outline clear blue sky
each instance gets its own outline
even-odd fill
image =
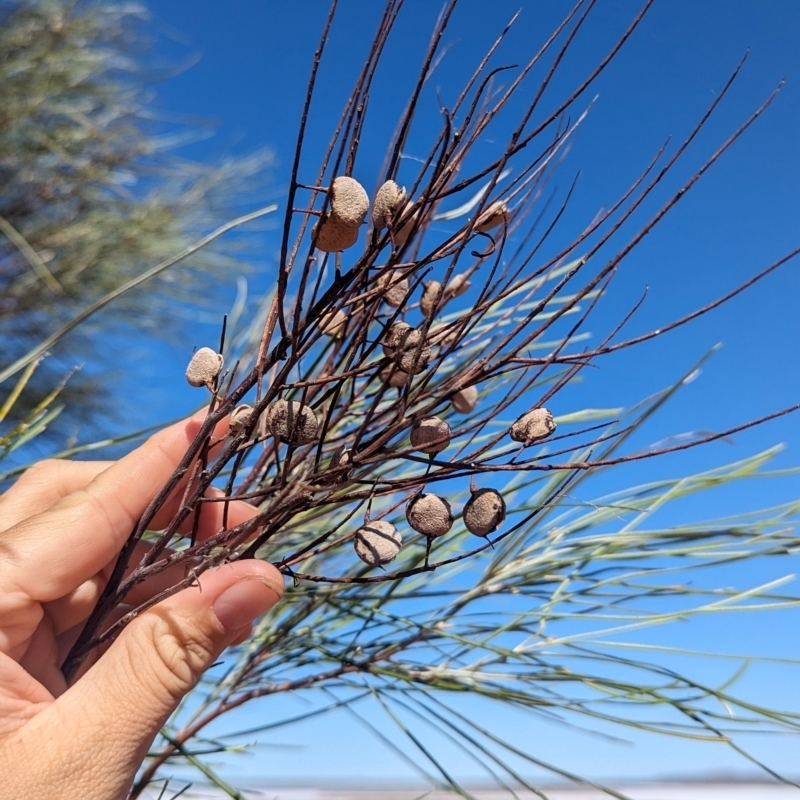
[[[794,0],[657,0],[641,27],[593,88],[598,98],[560,172],[565,187],[579,169],[581,177],[564,232],[578,233],[633,180],[668,135],[679,141],[697,121],[748,47],[751,54],[735,87],[661,195],[664,200],[785,77],[786,87],[766,114],[627,260],[590,329],[601,336],[648,286],[648,300],[630,330],[644,332],[710,301],[800,243],[800,4]],[[198,53],[199,62],[158,86],[158,103],[167,111],[216,122],[217,137],[187,149],[188,156],[208,159],[270,145],[278,158],[269,200],[283,201],[310,63],[327,7],[325,0],[292,0],[280,3],[239,0],[150,0],[158,25],[175,39],[158,43],[158,54],[174,61]],[[799,401],[800,262],[794,262],[727,306],[681,330],[601,364],[581,385],[562,394],[572,408],[629,405],[673,380],[718,341],[725,344],[702,373],[646,431],[649,442],[687,430],[719,430]],[[591,775],[640,777],[746,767],[724,748],[674,742],[623,731],[632,744],[618,745],[514,717],[507,721],[543,757]],[[241,767],[248,774],[296,779],[403,777],[406,767],[340,714],[283,732],[291,749],[267,749]],[[434,82],[445,104],[452,101],[468,69],[519,7],[523,10],[498,63],[523,63],[570,6],[563,1],[464,0],[444,39],[451,46]],[[375,184],[384,150],[380,132],[390,130],[398,108],[440,6],[435,0],[407,0],[385,68],[394,88],[375,95],[370,110],[375,138],[365,139],[356,174],[368,187]],[[383,3],[374,0],[343,0],[310,129],[308,153],[320,153],[369,43]],[[712,619],[649,635],[661,641],[732,652],[755,651],[775,656],[800,657],[797,613]],[[597,491],[737,459],[778,441],[788,443],[779,465],[800,465],[800,421],[790,418],[698,452],[618,472]],[[551,97],[580,81],[637,11],[639,0],[600,0],[574,53],[566,60]],[[164,353],[154,372],[152,414],[171,418],[194,400],[174,379],[193,346],[217,335],[199,325],[186,331],[188,347]],[[714,495],[670,513],[684,519],[708,517],[798,497],[795,478]],[[800,707],[799,667],[754,668],[740,688],[761,701]],[[797,773],[798,740],[747,742],[776,768]],[[743,587],[796,569],[793,563],[776,561],[744,570],[732,568],[720,578]],[[254,294],[272,282],[279,241],[277,231],[267,236],[260,274],[250,284]],[[242,728],[257,718],[288,715],[303,705],[288,698],[246,712]],[[713,683],[732,672],[729,664],[680,664]],[[472,768],[464,761],[458,767],[468,776]],[[439,126],[430,102],[431,125]]]

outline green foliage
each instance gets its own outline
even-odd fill
[[[243,198],[243,189],[261,184],[271,156],[265,151],[213,165],[200,165],[181,158],[173,151],[176,144],[209,133],[194,129],[182,130],[159,119],[146,86],[146,9],[136,3],[85,3],[74,0],[0,0],[0,83],[3,87],[0,127],[0,331],[7,363],[86,305],[141,273],[144,269],[176,253],[228,215]],[[205,250],[148,283],[146,291],[131,292],[117,302],[115,319],[135,320],[136,327],[159,332],[184,301],[195,306],[209,294],[200,287],[246,267],[233,251],[218,247]],[[44,364],[35,383],[40,396],[75,362],[75,349],[57,351],[65,360]],[[99,386],[89,392],[72,394],[72,404],[86,405]],[[92,347],[86,329],[79,348]],[[70,383],[80,389],[80,379]]]

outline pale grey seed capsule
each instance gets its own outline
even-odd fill
[[[454,395],[452,399],[452,404],[456,411],[466,414],[472,412],[476,407],[478,396],[478,392],[476,386],[470,386],[461,390]]]
[[[318,435],[318,422],[312,408],[297,401],[288,401],[281,399],[269,405],[267,412],[267,426],[274,437],[285,443],[292,444],[296,446],[308,444],[316,440]]]
[[[371,567],[376,567],[391,562],[398,554],[402,545],[402,536],[393,524],[380,520],[366,524],[358,530],[354,538],[354,545],[355,551],[359,558]]]
[[[442,290],[441,283],[435,280],[431,280],[424,284],[424,289],[420,304],[421,310],[426,317],[430,317],[442,294]]]
[[[416,494],[408,503],[406,509],[406,519],[412,529],[428,537],[437,537],[446,534],[452,527],[454,520],[450,504],[444,498],[431,494]]]
[[[470,288],[471,284],[464,274],[456,274],[447,285],[444,291],[445,301],[461,296],[463,294]]]
[[[509,209],[503,201],[498,200],[489,205],[479,216],[474,226],[474,231],[487,232],[503,224],[508,222]]]
[[[412,426],[410,437],[412,447],[421,452],[428,454],[435,454],[444,450],[449,446],[451,437],[451,429],[447,422],[436,416],[431,416],[415,420]]]
[[[207,385],[211,383],[221,370],[223,365],[223,356],[212,349],[208,347],[202,347],[195,352],[190,360],[186,370],[186,378],[190,385],[194,387],[199,387]]]
[[[506,515],[506,507],[502,496],[495,489],[481,489],[472,493],[470,500],[466,504],[463,511],[463,517],[466,528],[472,533],[479,536],[485,536],[497,529],[504,520]]]
[[[338,176],[332,183],[330,190],[331,197],[330,206],[333,215],[346,225],[352,227],[357,227],[362,224],[369,209],[369,199],[367,193],[358,181],[348,176]]]
[[[320,328],[323,333],[334,338],[341,338],[344,334],[344,330],[347,318],[342,310],[328,312],[323,316],[320,324]]]
[[[409,350],[415,348],[422,340],[422,335],[417,329],[412,327],[404,322],[395,322],[389,329],[384,340],[384,351],[388,357],[395,357],[404,350]]]
[[[390,329],[391,337],[389,341],[394,352],[416,348],[422,339],[422,334],[417,330],[409,326],[404,329],[397,328],[395,323]]]
[[[397,220],[400,212],[406,205],[406,193],[404,188],[400,188],[395,181],[389,180],[378,189],[372,209],[372,218],[373,224],[378,231],[390,224],[392,220]]]
[[[393,357],[395,363],[403,372],[417,374],[425,370],[429,364],[432,354],[431,348],[423,342],[421,333],[415,329],[411,328],[403,333],[394,340]]]
[[[413,202],[409,202],[400,213],[397,217],[405,220],[397,229],[392,232],[395,245],[398,247],[404,246],[418,222],[420,214],[419,207],[412,211],[415,205]]]
[[[385,335],[382,346],[384,354],[391,357],[395,354],[396,349],[406,332],[412,330],[410,325],[401,321],[399,321],[392,324]]]
[[[409,292],[410,287],[409,280],[398,278],[396,271],[383,276],[379,282],[380,286],[384,287],[383,300],[390,306],[397,308],[402,306]]]
[[[315,247],[325,252],[340,252],[354,245],[358,238],[358,227],[345,224],[336,215],[329,213],[318,221],[312,228],[312,235]]]
[[[229,427],[231,434],[236,435],[250,423],[253,411],[253,407],[247,404],[242,404],[234,409],[230,416]]]
[[[536,408],[519,417],[511,426],[509,430],[510,435],[513,440],[528,445],[538,440],[543,440],[552,434],[556,429],[556,424],[551,413],[546,408]]]
[[[419,374],[427,369],[432,356],[432,351],[430,347],[426,345],[420,349],[408,350],[398,354],[395,358],[395,364],[403,371],[412,374]]]
[[[412,376],[392,365],[383,368],[379,373],[379,377],[382,382],[396,388],[400,388],[408,384]]]

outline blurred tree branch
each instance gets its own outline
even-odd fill
[[[6,364],[62,325],[85,306],[188,245],[222,220],[235,214],[247,191],[263,187],[272,156],[265,150],[213,164],[196,164],[177,155],[175,145],[208,134],[208,130],[165,122],[152,106],[152,93],[148,88],[148,16],[144,5],[72,0],[0,0],[0,82],[4,88],[0,115],[0,328]],[[163,334],[187,304],[194,306],[209,294],[206,284],[247,268],[241,253],[228,244],[205,249],[116,302],[114,317],[98,317],[63,344],[38,369],[19,408],[31,407],[75,364],[97,354],[98,330],[121,324]],[[63,392],[70,414],[87,419],[103,407],[104,387],[87,376],[76,375]]]

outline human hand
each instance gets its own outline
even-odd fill
[[[277,603],[284,589],[281,575],[272,565],[256,560],[239,561],[201,575],[198,586],[186,589],[157,604],[132,621],[72,686],[67,686],[60,667],[105,586],[119,552],[149,502],[170,477],[203,421],[197,416],[161,431],[118,462],[44,461],[30,469],[0,499],[0,800],[120,800],[126,797],[133,778],[156,734],[180,701],[226,647],[247,637],[252,620]],[[130,604],[141,604],[184,577],[167,572],[134,588],[127,599]],[[207,503],[201,516],[199,539],[214,533],[221,528],[222,503]],[[228,527],[236,526],[258,513],[251,505],[238,502],[229,504]],[[177,509],[180,494],[157,515],[152,527],[166,524]]]

